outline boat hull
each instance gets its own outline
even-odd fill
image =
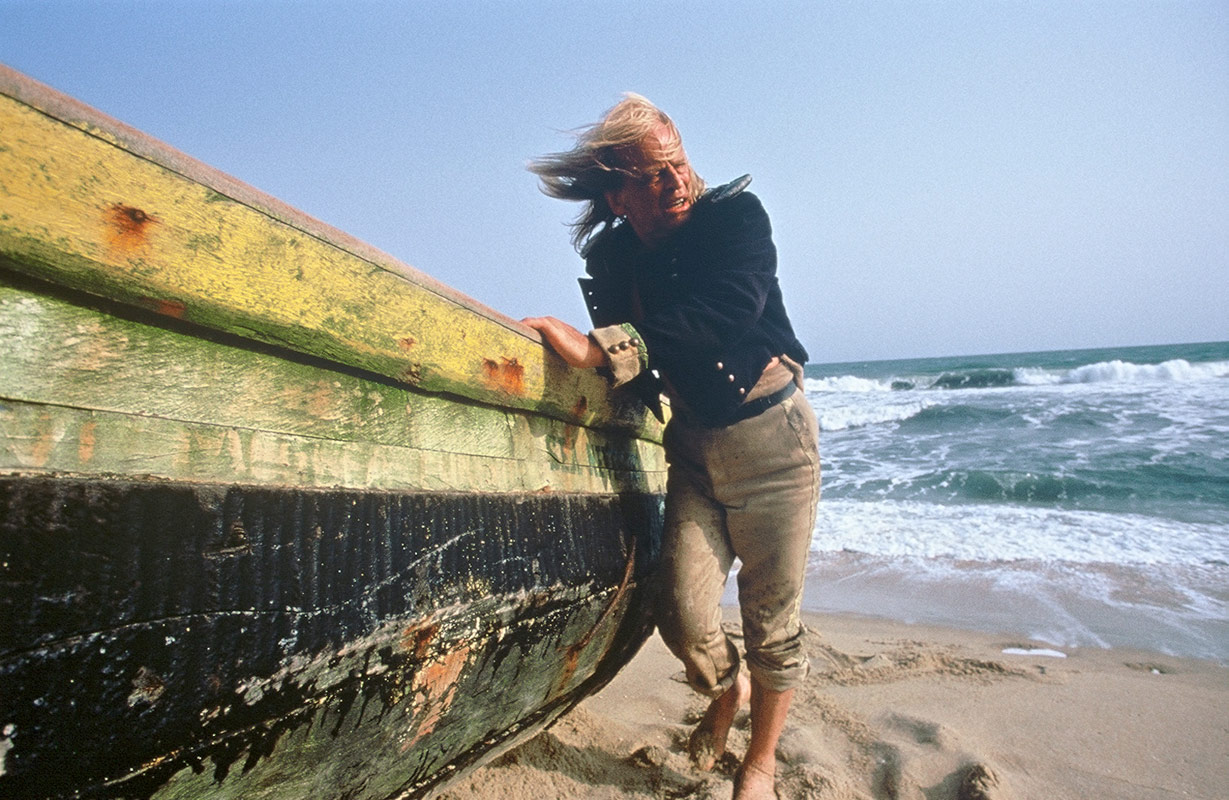
[[[658,528],[659,503],[652,496],[522,495],[363,492],[50,477],[0,478],[7,583],[4,600],[6,627],[0,689],[14,744],[0,786],[12,797],[415,797],[551,720],[612,676],[650,632],[641,568],[654,562],[652,539],[635,533]]]
[[[650,580],[658,554],[666,470],[657,422],[590,371],[573,370],[544,348],[537,334],[388,257],[19,74],[0,69],[0,527],[0,796],[30,798],[422,798],[543,727],[614,676],[652,631]]]

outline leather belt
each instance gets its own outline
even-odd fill
[[[747,402],[739,406],[729,418],[719,423],[703,427],[725,427],[759,415],[793,395],[797,388],[796,383],[792,380],[779,390],[768,395]]]

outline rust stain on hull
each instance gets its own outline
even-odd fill
[[[569,454],[574,451],[579,436],[580,428],[576,425],[567,425],[564,429],[564,437],[563,446],[565,454]],[[586,397],[582,395],[572,409],[573,416],[577,419],[584,419],[587,408],[587,401]]]
[[[483,380],[490,388],[512,395],[521,395],[525,394],[524,377],[524,368],[516,358],[509,359],[501,356],[498,361],[490,359],[483,359]]]
[[[108,247],[126,254],[143,246],[147,241],[151,226],[157,223],[158,219],[139,208],[118,203],[110,206],[104,212],[105,234]]]
[[[88,463],[93,457],[96,444],[96,433],[97,425],[96,421],[89,421],[82,425],[79,433],[78,442],[78,459],[84,464]]]
[[[423,626],[415,626],[407,627],[402,635],[401,645],[403,649],[411,653],[415,659],[425,659],[429,651],[429,647],[439,630],[439,626],[434,624]]]
[[[629,553],[622,579],[612,598],[584,637],[567,648],[564,666],[554,688],[561,693],[571,681],[579,665],[580,655],[588,646],[609,616],[620,604],[632,583],[635,570],[635,551],[633,548]]]
[[[148,297],[144,297],[140,299],[141,304],[148,309],[160,315],[172,317],[178,319],[182,319],[185,315],[187,308],[185,304],[179,301],[160,298]]]

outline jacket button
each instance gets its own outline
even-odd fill
[[[618,350],[618,346],[616,345],[610,345],[607,349],[611,354],[615,354]]]
[[[732,383],[735,381],[735,375],[733,374],[729,374],[728,377],[728,381]]]
[[[742,396],[746,394],[746,389],[740,387],[738,391],[739,395]]]
[[[724,368],[724,366],[723,362],[718,361],[717,363],[716,361],[716,369],[720,371]]]

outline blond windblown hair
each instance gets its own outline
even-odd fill
[[[672,135],[673,143],[664,156],[672,160],[682,152],[681,136],[671,118],[641,95],[626,92],[623,100],[607,111],[599,122],[578,130],[574,147],[567,151],[547,155],[530,162],[528,169],[539,176],[542,191],[550,197],[587,203],[585,208],[571,225],[573,243],[579,251],[601,226],[612,224],[617,217],[606,200],[606,192],[618,190],[628,178],[642,177],[630,167],[626,152],[662,125],[666,125]],[[692,200],[697,199],[704,189],[704,183],[688,164]]]

